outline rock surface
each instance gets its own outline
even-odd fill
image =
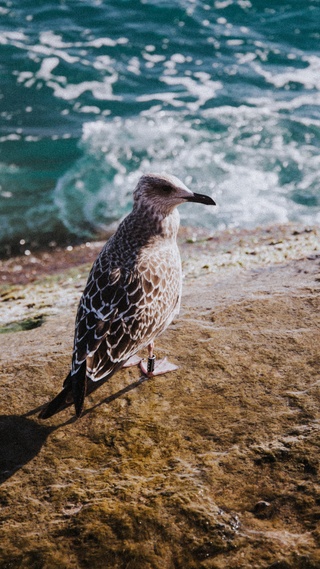
[[[0,497],[0,568],[215,569],[320,569],[320,495],[319,472],[320,429],[320,336],[319,317],[320,295],[320,230],[292,226],[249,232],[227,232],[213,237],[186,229],[181,235],[185,282],[181,316],[157,342],[157,356],[165,355],[180,367],[176,373],[142,381],[137,368],[124,369],[87,399],[84,416],[76,422],[70,408],[46,423],[36,418],[41,406],[57,393],[69,368],[76,305],[90,265],[78,264],[94,259],[100,244],[54,253],[45,261],[42,254],[0,263],[2,332],[1,336]]]

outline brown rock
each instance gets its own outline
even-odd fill
[[[178,372],[141,382],[137,368],[123,370],[87,399],[84,416],[75,422],[70,408],[46,423],[37,418],[38,409],[58,391],[69,367],[75,309],[85,273],[80,265],[70,272],[24,286],[22,299],[18,283],[12,297],[2,305],[8,317],[4,324],[41,316],[36,326],[1,335],[0,500],[0,568],[211,569],[242,569],[255,568],[318,569],[320,565],[319,520],[319,417],[319,354],[320,258],[316,249],[318,234],[288,227],[258,232],[224,235],[183,244],[186,277],[181,317],[158,342],[157,355],[165,355],[180,366]],[[264,259],[265,250],[280,242],[287,257]]]

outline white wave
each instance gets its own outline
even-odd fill
[[[63,41],[61,35],[54,32],[55,31],[49,30],[45,30],[47,31],[40,31],[39,38],[39,43],[45,45],[49,46],[53,48],[59,48],[61,49],[70,48],[74,47],[74,43],[68,42]]]
[[[117,45],[124,45],[128,43],[129,42],[128,38],[122,37],[121,37],[116,40],[107,37],[104,37],[100,38],[96,38],[93,40],[88,41],[84,44],[87,46],[93,47],[98,49],[105,46],[109,47],[113,47]]]
[[[257,63],[253,62],[251,63],[252,67],[255,71],[266,79],[266,80],[277,88],[281,88],[284,87],[290,83],[300,83],[307,89],[320,89],[320,58],[315,55],[303,55],[301,58],[301,62],[306,62],[308,65],[302,68],[289,68],[281,73],[267,70]]]
[[[64,85],[59,83],[56,81],[51,81],[46,84],[50,87],[52,87],[54,95],[58,98],[66,100],[71,100],[79,98],[83,93],[87,91],[91,92],[94,98],[98,100],[122,100],[122,96],[114,96],[112,86],[117,80],[118,76],[115,72],[113,75],[104,77],[102,81],[92,80],[94,81],[86,81],[76,84],[69,83]]]
[[[39,79],[40,78],[47,80],[52,78],[52,71],[58,66],[60,61],[58,57],[47,57],[42,60],[40,68],[36,75]]]
[[[190,111],[195,112],[199,110],[208,100],[215,97],[217,91],[223,88],[221,81],[212,81],[208,73],[199,72],[194,74],[195,78],[189,77],[163,75],[160,80],[171,87],[174,86],[181,86],[185,89],[180,94],[176,94],[176,98],[184,97],[188,95],[196,98],[196,101],[185,103],[185,105]]]
[[[25,71],[16,71],[17,82],[29,88],[44,82],[48,88],[52,89],[54,96],[66,101],[71,101],[79,98],[86,92],[90,92],[97,101],[106,100],[121,100],[122,97],[113,95],[113,85],[118,79],[118,74],[115,70],[115,60],[108,55],[98,55],[90,59],[86,59],[86,47],[112,46],[126,43],[126,38],[120,38],[114,41],[107,38],[102,38],[86,42],[65,42],[60,35],[50,30],[39,33],[39,43],[29,45],[27,36],[21,33],[0,35],[0,43],[12,43],[27,53],[28,57],[40,67],[35,72]],[[71,65],[78,64],[82,66],[90,67],[104,73],[100,79],[80,81],[79,83],[71,83],[65,75],[56,75],[55,71],[61,62]],[[74,55],[75,48],[78,55]]]
[[[18,41],[18,45],[22,45],[19,43],[22,42],[26,41],[26,35],[21,31],[11,31],[1,30],[0,37],[0,44],[6,45],[7,44],[11,43],[16,46]]]
[[[206,111],[206,120],[188,119],[180,113],[160,111],[130,119],[119,118],[102,121],[88,122],[83,125],[82,145],[83,156],[59,182],[55,195],[61,218],[70,230],[81,232],[87,222],[88,227],[103,228],[126,213],[130,207],[134,187],[140,175],[148,171],[164,171],[176,175],[183,180],[194,190],[212,195],[217,202],[218,208],[208,208],[187,204],[181,209],[182,223],[220,227],[240,226],[251,227],[263,224],[315,217],[319,211],[319,207],[309,208],[292,200],[293,192],[314,192],[317,185],[319,166],[319,157],[314,146],[287,139],[287,126],[272,113],[253,107],[234,108],[225,106],[218,113]],[[219,129],[215,132],[214,124],[220,124]]]
[[[273,100],[269,97],[262,97],[256,98],[252,97],[248,98],[248,103],[260,109],[260,112],[266,114],[274,114],[278,115],[279,111],[293,111],[298,110],[305,106],[312,106],[316,107],[320,106],[320,92],[309,91],[310,92],[295,96],[288,100]],[[306,124],[320,124],[320,119],[304,117]],[[294,120],[301,120],[300,115],[294,114]]]

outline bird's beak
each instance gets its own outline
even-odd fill
[[[207,205],[216,205],[215,201],[210,197],[206,195],[197,193],[191,193],[191,194],[187,196],[186,195],[184,199],[189,202],[193,202],[200,203]]]

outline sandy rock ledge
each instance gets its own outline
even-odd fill
[[[135,367],[120,372],[87,399],[84,416],[75,422],[70,408],[46,423],[36,418],[40,409],[58,390],[69,368],[75,310],[90,264],[100,245],[94,243],[76,251],[59,251],[44,262],[40,252],[33,260],[21,258],[0,263],[1,331],[0,502],[0,568],[189,569],[320,569],[320,489],[319,478],[320,434],[320,315],[320,238],[318,229],[287,225],[250,232],[227,232],[212,236],[197,231],[183,230],[180,239],[184,262],[185,282],[181,316],[158,341],[157,351],[179,365],[178,372],[144,381]],[[30,277],[25,277],[31,262]]]

